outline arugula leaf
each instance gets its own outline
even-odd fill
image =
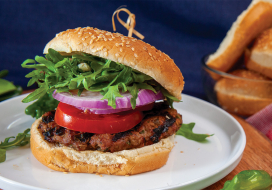
[[[115,110],[116,106],[116,103],[115,98],[118,97],[123,97],[120,93],[118,86],[119,85],[114,85],[116,86],[110,86],[102,99],[102,100],[104,99],[108,99],[108,105],[114,108]]]
[[[179,135],[183,136],[188,139],[200,142],[205,141],[207,137],[213,136],[213,133],[212,135],[202,134],[197,134],[192,132],[194,131],[192,131],[195,125],[195,123],[190,123],[188,124],[182,124],[181,128],[176,132],[176,135]]]
[[[39,99],[35,102],[27,107],[25,110],[25,112],[26,114],[36,118],[37,119],[42,116],[43,113],[53,110],[56,108],[59,102],[55,99],[53,98],[51,94],[46,93],[46,94]]]
[[[5,138],[4,142],[1,142],[0,145],[0,163],[5,161],[6,159],[6,151],[5,149],[17,146],[24,146],[28,144],[29,144],[30,140],[30,133],[29,135],[30,130],[28,127],[23,133],[19,133],[16,137],[17,138],[13,137],[14,136],[6,138]],[[13,138],[16,138],[13,141],[11,141],[9,140]]]
[[[113,61],[83,53],[70,56],[63,56],[53,49],[49,49],[49,53],[45,57],[36,56],[35,59],[28,59],[22,63],[22,67],[25,68],[36,69],[25,76],[29,79],[28,86],[32,85],[36,82],[38,84],[39,88],[26,97],[22,102],[30,102],[40,98],[47,93],[49,94],[55,91],[60,92],[69,92],[69,90],[79,90],[77,95],[80,95],[84,89],[91,91],[98,91],[103,95],[103,99],[107,99],[109,103],[114,109],[116,106],[115,102],[117,97],[121,97],[120,91],[124,92],[129,91],[133,96],[131,103],[133,109],[136,105],[136,99],[138,95],[138,89],[147,89],[152,90],[155,94],[159,90],[161,90],[170,103],[178,100],[169,94],[162,86],[157,83],[149,76],[129,67]],[[85,72],[77,65],[85,63],[90,68]]]
[[[61,54],[53,49],[50,48],[48,51],[48,54],[46,55],[50,56],[50,60],[51,59],[53,63],[57,63],[63,60],[64,58]]]
[[[139,88],[138,90],[138,85],[134,83],[133,86],[131,86],[127,87],[128,90],[132,96],[131,101],[130,99],[132,107],[134,110],[136,106],[136,100],[138,96]]]
[[[53,63],[51,61],[47,60],[43,57],[39,56],[35,56],[35,61],[39,62],[40,63],[45,65],[50,71],[55,72],[56,72],[56,70]]]
[[[33,92],[27,96],[27,97],[22,100],[23,103],[27,103],[32,101],[33,100],[41,98],[42,96],[46,94],[46,88],[47,87],[43,86],[37,89]]]
[[[163,88],[160,89],[163,94],[167,99],[167,101],[168,101],[170,106],[171,106],[172,109],[173,107],[173,102],[175,101],[180,102],[180,100],[175,97],[168,92],[168,91]]]
[[[6,159],[6,150],[4,149],[0,149],[0,163],[4,162]]]
[[[272,181],[271,177],[266,171],[262,170],[246,170],[242,171],[236,175],[234,177],[231,181],[226,181],[222,190],[243,190],[241,189],[250,190],[270,190],[272,186]]]

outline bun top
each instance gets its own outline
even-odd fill
[[[48,49],[51,48],[62,54],[72,54],[82,52],[114,61],[130,67],[148,75],[152,77],[174,96],[179,99],[181,99],[181,95],[184,85],[183,77],[180,70],[169,56],[149,44],[131,37],[124,36],[118,33],[114,33],[90,27],[83,28],[79,28],[73,29],[69,29],[58,34],[44,47],[44,54],[48,54]]]

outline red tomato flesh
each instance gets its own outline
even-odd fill
[[[110,114],[95,114],[83,111],[71,105],[60,102],[57,108],[55,115],[55,122],[59,125],[75,131],[86,132],[100,134],[109,133],[111,134],[126,131],[132,128],[138,124],[143,119],[143,115],[142,111],[152,109],[153,104],[146,105],[138,108],[134,110]]]

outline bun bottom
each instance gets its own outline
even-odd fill
[[[77,151],[69,147],[59,146],[49,143],[43,139],[43,137],[37,128],[41,120],[41,118],[32,123],[30,144],[32,153],[39,162],[53,170],[64,172],[81,173],[93,173],[115,175],[131,175],[151,171],[160,168],[166,164],[170,152],[174,145],[174,135],[162,140],[158,143],[137,149],[127,150],[112,153],[96,151]]]

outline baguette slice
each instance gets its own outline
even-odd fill
[[[240,77],[245,78],[244,80],[239,78],[222,78],[217,82],[215,86],[215,90],[218,102],[221,107],[227,111],[241,115],[245,116],[249,116],[259,111],[268,105],[272,103],[272,82],[265,77],[253,71],[245,70],[236,70],[230,73],[231,74]]]
[[[229,70],[237,61],[242,54],[247,45],[263,31],[271,27],[272,25],[272,0],[253,0],[247,9],[241,13],[231,27],[226,36],[215,53],[210,56],[207,62],[207,65],[214,69],[225,72]]]
[[[271,28],[261,33],[261,35],[257,37],[251,49],[247,51],[248,56],[247,54],[248,59],[245,59],[245,64],[248,69],[251,70],[258,72],[267,77],[272,78],[272,28]]]
[[[174,145],[174,135],[162,140],[155,144],[136,149],[119,151],[119,152],[112,153],[96,151],[77,151],[69,147],[55,145],[45,141],[37,128],[41,120],[41,118],[33,122],[31,129],[31,141],[30,139],[31,150],[36,159],[44,165],[52,169],[57,171],[79,173],[94,173],[114,175],[131,175],[154,170],[164,166],[168,160],[169,154]]]

